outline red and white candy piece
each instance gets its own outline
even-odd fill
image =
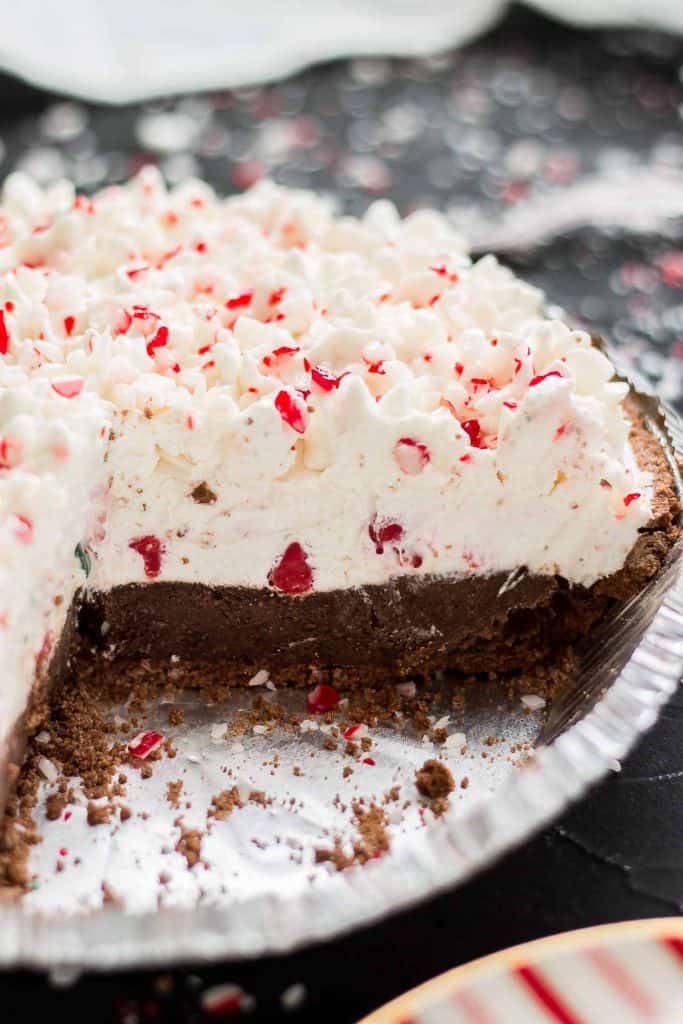
[[[54,391],[63,398],[70,399],[77,397],[83,390],[85,380],[81,377],[66,377],[64,378],[58,378],[51,381],[51,386]]]
[[[9,352],[10,342],[10,337],[4,316],[4,311],[0,309],[0,355],[5,355]]]
[[[30,544],[33,539],[33,524],[30,519],[23,515],[15,515],[15,520],[13,533],[17,540],[24,544]]]
[[[253,998],[238,985],[229,983],[209,987],[199,996],[202,1009],[206,1015],[212,1018],[225,1018],[239,1015],[244,1011],[252,1009],[254,1002]]]
[[[274,404],[282,419],[285,423],[298,433],[303,434],[307,427],[307,413],[304,405],[288,391],[283,389],[278,392],[275,398]]]
[[[316,365],[311,368],[311,378],[314,384],[324,391],[329,392],[338,388],[343,378],[349,374],[346,372],[338,375],[324,366]]]
[[[358,740],[367,736],[368,736],[369,732],[368,726],[364,723],[350,725],[342,734],[343,739],[348,740]]]
[[[471,446],[478,448],[485,448],[486,444],[482,436],[481,425],[477,419],[469,419],[461,422],[461,426],[469,438]]]
[[[372,541],[375,545],[376,554],[383,554],[384,550],[384,545],[402,539],[404,532],[403,526],[399,523],[391,520],[383,520],[376,516],[370,523],[368,527],[368,533]]]
[[[164,737],[161,733],[151,730],[140,732],[128,745],[128,752],[133,756],[140,759],[144,759],[159,748],[164,741]]]
[[[165,552],[165,547],[159,539],[152,535],[146,535],[142,537],[131,539],[128,546],[142,557],[145,575],[149,578],[156,578],[160,573],[161,569],[162,557]]]
[[[393,456],[401,471],[408,475],[417,475],[422,472],[430,460],[430,454],[427,445],[410,437],[402,437],[396,443],[393,449]]]
[[[0,469],[10,469],[17,465],[21,462],[23,451],[21,441],[17,438],[10,435],[0,439]]]
[[[333,687],[326,684],[319,684],[307,695],[307,709],[309,713],[316,714],[323,714],[333,710],[338,705],[340,698],[339,692]]]
[[[284,593],[291,595],[297,595],[305,593],[311,589],[313,584],[313,570],[308,562],[306,553],[299,542],[291,542],[285,550],[280,559],[267,575],[269,584]]]
[[[555,378],[565,379],[563,374],[556,370],[552,370],[545,373],[534,376],[529,382],[529,388],[535,387],[541,384],[547,379],[557,377]]]

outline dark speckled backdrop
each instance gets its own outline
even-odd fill
[[[67,174],[85,191],[126,178],[147,160],[157,162],[170,182],[201,174],[222,191],[235,191],[267,173],[281,183],[333,192],[349,212],[359,212],[376,196],[391,197],[403,212],[422,204],[452,212],[459,220],[497,223],[514,208],[562,195],[585,179],[608,181],[623,172],[644,185],[633,207],[652,205],[658,174],[683,177],[683,40],[643,31],[582,33],[515,9],[493,33],[464,50],[423,61],[356,61],[316,67],[283,83],[264,88],[171,99],[142,106],[106,108],[51,97],[7,79],[0,82],[0,174],[22,167],[45,183]],[[55,990],[42,978],[0,975],[0,996],[9,997],[9,1014],[0,1010],[1,1021],[71,1019],[135,1024],[151,1021],[204,1021],[201,995],[211,983],[236,982],[255,998],[251,1019],[347,1022],[443,969],[513,943],[570,928],[609,920],[679,913],[683,902],[683,706],[679,695],[622,770],[553,828],[461,890],[395,920],[328,946],[259,964],[221,965],[195,974],[180,971],[84,979]],[[623,217],[617,227],[574,226],[531,250],[501,254],[577,318],[610,335],[666,398],[683,406],[683,185],[677,214],[644,233]]]

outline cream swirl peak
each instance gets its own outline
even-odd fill
[[[44,191],[18,174],[5,183],[0,216],[0,383],[7,393],[30,391],[41,399],[17,419],[14,398],[0,403],[0,487],[6,510],[29,521],[42,514],[45,488],[56,496],[50,545],[63,527],[65,547],[89,546],[94,591],[154,579],[274,589],[293,594],[383,582],[396,575],[485,575],[521,567],[587,585],[619,569],[651,515],[651,480],[631,454],[623,402],[628,390],[586,334],[543,316],[542,295],[488,256],[472,264],[461,240],[439,214],[423,210],[401,220],[391,203],[378,202],[360,219],[337,217],[320,197],[263,183],[236,198],[218,199],[206,184],[194,180],[169,191],[156,171],[148,167],[128,184],[84,199],[65,184]],[[83,408],[110,424],[104,487],[91,499],[91,513],[73,518],[76,489],[61,498],[59,460],[24,458],[26,437],[77,436],[64,459],[100,459],[102,444]],[[39,531],[28,541],[11,528],[2,538],[3,566],[39,542]],[[14,486],[23,473],[35,480],[35,501]]]

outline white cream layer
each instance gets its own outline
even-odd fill
[[[558,573],[585,585],[620,568],[635,539],[634,524],[647,520],[649,486],[625,447],[619,462],[594,443],[603,434],[600,413],[591,397],[575,395],[570,381],[553,378],[522,396],[517,413],[503,413],[497,449],[477,449],[455,431],[453,415],[444,407],[428,412],[412,408],[394,416],[385,416],[359,380],[351,378],[326,400],[327,453],[322,468],[306,468],[304,443],[291,444],[291,433],[269,405],[223,419],[210,444],[200,426],[192,443],[179,446],[165,414],[149,419],[138,412],[114,421],[115,440],[110,447],[107,468],[111,480],[104,540],[94,545],[93,588],[102,589],[146,578],[143,555],[130,545],[132,539],[152,536],[162,543],[159,579],[261,587],[290,543],[301,544],[312,571],[315,590],[383,582],[396,573],[488,574],[526,566],[532,573]],[[622,500],[637,487],[642,495],[635,511]],[[430,454],[428,462],[418,448],[400,443],[406,437],[418,439]],[[389,525],[390,542],[380,542]]]

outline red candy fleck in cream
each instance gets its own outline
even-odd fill
[[[227,300],[225,304],[226,308],[231,310],[246,307],[252,302],[253,296],[253,289],[242,293],[232,298]]]
[[[75,316],[66,316],[63,321],[65,332],[68,337],[72,335],[75,324]]]
[[[299,352],[300,348],[297,346],[288,346],[284,345],[277,348],[269,355],[263,356],[263,361],[264,365],[269,367],[276,361],[282,358],[291,356]]]
[[[627,507],[633,502],[640,498],[641,496],[640,492],[631,492],[624,497],[623,502],[626,507]]]
[[[275,290],[269,295],[268,300],[268,305],[272,307],[279,304],[284,296],[286,289],[283,287]]]
[[[549,378],[556,377],[564,379],[563,374],[556,370],[553,370],[546,373],[535,376],[529,381],[529,388],[537,386]]]
[[[319,684],[307,695],[307,709],[309,713],[318,714],[323,714],[333,710],[338,705],[340,698],[339,692],[333,687],[326,684]]]
[[[74,201],[74,209],[79,209],[84,210],[87,214],[92,215],[96,212],[96,205],[94,201],[83,195],[76,195]]]
[[[33,536],[33,524],[31,520],[22,515],[16,515],[15,520],[14,535],[21,543],[28,544],[32,542]]]
[[[131,755],[140,759],[144,759],[159,748],[164,740],[164,736],[158,732],[151,730],[140,732],[128,745],[128,750]]]
[[[408,475],[417,475],[422,472],[430,460],[430,452],[425,444],[409,437],[404,437],[399,439],[393,449],[393,456],[402,472]]]
[[[304,433],[307,426],[307,418],[304,410],[298,401],[293,397],[291,393],[285,390],[281,390],[276,395],[274,404],[281,417],[285,423],[298,433]]]
[[[117,336],[126,333],[129,329],[132,323],[132,316],[126,309],[120,309],[113,315],[111,328],[113,336]]]
[[[322,366],[313,366],[311,369],[311,378],[314,383],[324,391],[329,392],[338,388],[343,378],[349,374],[343,373],[338,376],[328,369]]]
[[[169,262],[173,259],[182,251],[183,247],[181,244],[179,244],[173,248],[165,253],[157,265],[157,269],[162,268],[165,264]]]
[[[154,353],[156,349],[166,346],[168,341],[169,331],[166,326],[162,325],[158,329],[154,335],[147,344],[146,349],[148,355],[152,358],[154,358]]]
[[[375,546],[376,553],[381,554],[384,552],[384,545],[402,539],[404,532],[402,525],[397,522],[387,520],[383,521],[376,518],[368,525],[368,533]]]
[[[450,272],[445,264],[438,264],[436,265],[431,265],[429,268],[432,272],[442,277],[447,277],[450,282],[454,283],[458,281],[458,274],[454,272]]]
[[[139,267],[132,268],[126,271],[127,276],[132,280],[137,280],[138,277],[150,270],[150,265],[143,265]]]
[[[69,454],[69,448],[64,445],[56,445],[52,447],[51,451],[55,461],[59,462],[63,462],[67,461]]]
[[[311,589],[313,584],[313,571],[307,560],[306,553],[299,542],[293,542],[288,545],[280,559],[267,575],[269,584],[284,593],[291,595],[296,595],[305,593]]]
[[[9,436],[4,438],[0,438],[0,469],[9,469],[19,464],[22,457],[22,448],[20,440]]]
[[[8,329],[5,322],[4,311],[0,309],[0,355],[6,355],[9,350],[9,345],[10,339]]]
[[[129,543],[129,548],[140,554],[143,560],[145,575],[149,578],[155,578],[159,575],[161,568],[162,557],[165,552],[164,546],[158,538],[152,535],[146,535],[142,537],[132,539]]]
[[[375,766],[376,763],[374,759],[370,757],[365,757],[367,758],[364,758],[362,763],[367,765],[370,766]]]
[[[70,378],[66,379],[58,379],[51,382],[52,389],[60,396],[69,399],[76,397],[83,391],[84,383],[83,378]]]
[[[481,435],[481,426],[478,420],[474,419],[470,419],[462,422],[461,425],[463,429],[468,436],[473,447],[480,448],[485,448],[486,445]]]
[[[151,311],[148,307],[140,305],[134,305],[132,308],[133,312],[132,314],[133,318],[145,322],[153,320],[159,320],[159,315]]]

